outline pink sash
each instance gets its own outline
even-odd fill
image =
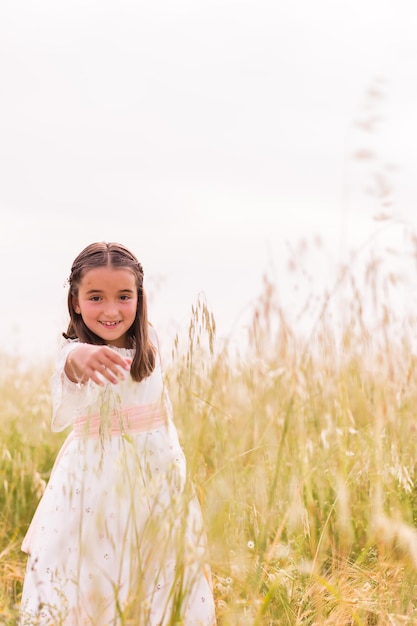
[[[80,439],[86,437],[99,437],[101,427],[105,434],[116,436],[126,434],[139,433],[158,428],[164,426],[167,422],[167,415],[163,406],[159,403],[149,404],[129,407],[116,411],[110,412],[106,419],[101,417],[99,413],[81,416],[76,419],[73,426],[73,435],[75,439]]]

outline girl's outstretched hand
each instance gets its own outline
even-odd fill
[[[123,370],[128,371],[130,370],[131,359],[123,357],[108,346],[87,344],[81,344],[69,353],[65,365],[65,373],[71,381],[84,383],[90,380],[102,386],[105,384],[106,380],[114,384],[125,377]]]

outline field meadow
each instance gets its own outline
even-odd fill
[[[267,274],[247,325],[247,341],[239,351],[216,338],[215,317],[201,297],[192,307],[188,336],[176,338],[165,373],[180,436],[188,462],[188,471],[201,500],[207,533],[219,626],[302,625],[356,626],[417,624],[417,369],[411,341],[416,329],[413,318],[394,313],[399,294],[408,289],[377,255],[369,255],[360,276],[342,267],[333,288],[321,297],[308,293],[299,317],[314,320],[306,332],[298,333],[297,322],[289,320],[273,280]],[[6,355],[1,360],[0,460],[0,624],[15,624],[26,558],[20,550],[21,542],[49,476],[54,459],[67,433],[51,433],[49,383],[52,364],[25,371],[24,364]]]

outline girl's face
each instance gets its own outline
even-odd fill
[[[83,276],[79,285],[78,295],[72,299],[75,312],[81,315],[86,326],[108,344],[118,347],[124,348],[128,347],[127,332],[134,322],[136,316],[138,295],[135,275],[127,268],[114,268],[106,266],[88,270]]]

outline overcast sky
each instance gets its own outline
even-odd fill
[[[88,242],[113,239],[129,245],[144,264],[152,318],[169,345],[175,332],[187,327],[190,310],[199,292],[205,293],[222,335],[230,334],[261,291],[262,274],[271,268],[280,281],[281,297],[291,303],[291,282],[281,274],[301,239],[321,238],[325,246],[314,252],[314,263],[303,256],[315,278],[321,280],[380,227],[384,229],[374,240],[406,251],[416,220],[417,176],[417,86],[415,66],[417,55],[417,10],[412,0],[182,0],[125,1],[89,0],[0,0],[0,209],[2,220],[0,249],[2,308],[0,336],[3,349],[44,356],[54,352],[66,321],[64,281],[75,256]],[[390,220],[374,221],[383,214]]]

